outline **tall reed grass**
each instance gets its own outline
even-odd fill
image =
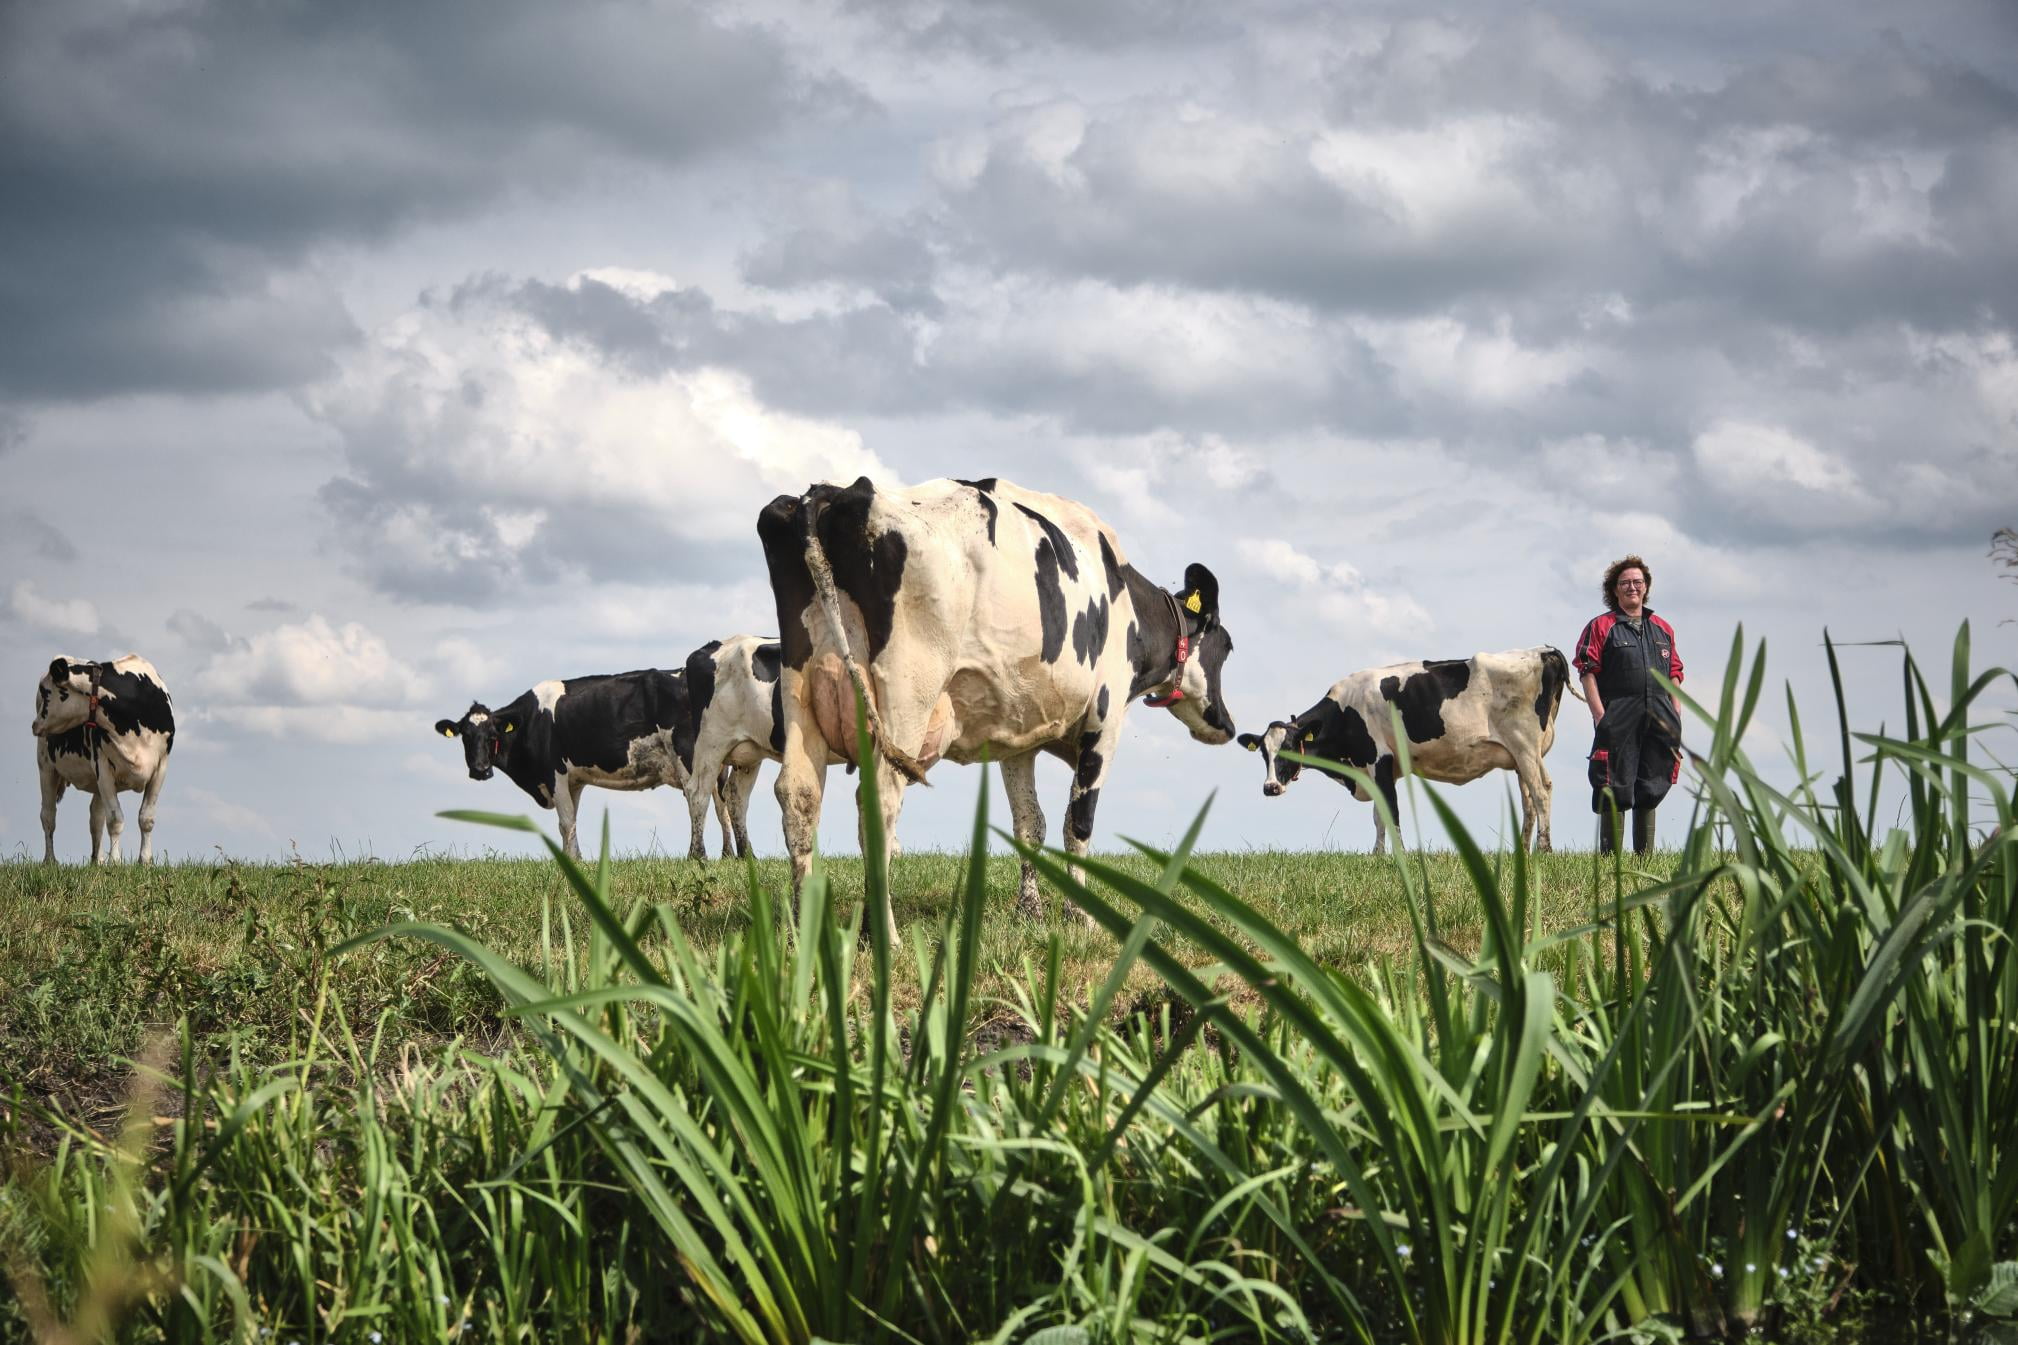
[[[1774,788],[1743,750],[1766,679],[1763,644],[1747,661],[1740,632],[1715,708],[1692,705],[1708,740],[1682,863],[1662,882],[1596,859],[1588,922],[1540,934],[1525,855],[1484,853],[1433,790],[1422,795],[1453,841],[1484,918],[1477,948],[1457,948],[1439,929],[1419,849],[1393,859],[1414,927],[1410,953],[1360,966],[1327,965],[1189,861],[1207,814],[1143,878],[1139,866],[1015,846],[1113,937],[1113,963],[1095,983],[1067,982],[1058,948],[1013,975],[1007,1005],[976,1003],[989,824],[983,790],[959,900],[941,924],[887,936],[888,876],[871,859],[860,892],[837,893],[819,868],[789,904],[749,876],[750,925],[704,954],[668,905],[614,903],[608,868],[553,855],[573,900],[550,903],[539,965],[522,967],[451,927],[405,922],[354,939],[425,940],[478,968],[523,1028],[523,1044],[489,1052],[456,1042],[423,1057],[319,997],[283,1066],[205,1060],[188,1040],[140,1070],[124,1135],[104,1140],[68,1117],[52,1163],[14,1171],[0,1191],[0,1252],[16,1297],[13,1331],[52,1340],[1137,1341],[1585,1342],[1723,1334],[1810,1322],[1877,1299],[1956,1321],[2018,1315],[2018,977],[2010,774],[1978,747],[1982,703],[2009,673],[1971,674],[1966,626],[1939,698],[1907,653],[1903,733],[1853,734],[1837,680],[1838,772],[1813,772],[1790,695],[1792,788]],[[914,962],[923,993],[900,1008],[889,992],[898,959]],[[1154,971],[1161,997],[1122,998],[1141,966]],[[469,820],[530,830],[527,820],[467,813]]]

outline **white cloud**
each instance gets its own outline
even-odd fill
[[[285,705],[217,705],[199,709],[191,716],[199,723],[215,724],[283,740],[307,740],[342,746],[348,746],[409,740],[428,731],[432,720],[416,710],[385,710],[338,704],[315,706]]]
[[[1426,610],[1408,592],[1386,593],[1376,591],[1355,567],[1346,562],[1324,563],[1280,538],[1242,538],[1235,549],[1248,571],[1292,586],[1300,592],[1294,601],[1296,612],[1315,616],[1358,639],[1369,637],[1403,644],[1425,636],[1437,626]]]
[[[1845,460],[1784,429],[1775,426],[1728,420],[1717,422],[1694,439],[1693,455],[1702,479],[1737,510],[1796,528],[1853,525],[1876,515],[1879,505],[1861,482],[1855,469]]]
[[[499,291],[478,287],[450,302],[432,302],[389,323],[306,398],[312,414],[335,428],[344,440],[353,478],[331,485],[343,519],[339,537],[371,575],[395,588],[428,594],[430,582],[494,587],[528,572],[540,578],[605,557],[663,556],[668,541],[702,545],[751,541],[756,510],[770,496],[821,480],[894,479],[855,430],[772,409],[758,398],[747,375],[724,368],[648,371],[624,365],[589,342],[559,337]],[[586,277],[615,283],[632,303],[660,292],[661,277],[605,270],[573,276],[567,292],[579,295]]]
[[[321,614],[313,614],[303,622],[286,624],[253,636],[214,656],[196,676],[196,690],[212,703],[244,708],[240,722],[278,723],[283,711],[409,706],[428,689],[425,678],[393,654],[386,642],[356,621],[334,626]],[[259,719],[252,711],[272,711]]]
[[[31,580],[16,581],[11,590],[9,608],[12,615],[29,625],[48,632],[88,635],[98,632],[100,623],[96,608],[90,601],[80,598],[63,600],[46,598],[36,588]]]

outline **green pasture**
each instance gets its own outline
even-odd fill
[[[1057,853],[1035,852],[1053,907],[1042,922],[1015,916],[1013,851],[978,807],[969,852],[823,866],[795,900],[781,866],[635,860],[0,870],[0,1277],[0,1341],[995,1342],[1010,1345],[1263,1341],[1422,1345],[1582,1345],[1698,1339],[2010,1341],[2018,1329],[2018,852],[2010,774],[1977,741],[2011,727],[1978,703],[2011,674],[1972,670],[1965,627],[1940,690],[1906,657],[1904,717],[1890,733],[1854,730],[1840,701],[1815,750],[1789,703],[1800,781],[1781,790],[1753,771],[1739,744],[1765,690],[1764,655],[1736,647],[1716,706],[1695,709],[1694,820],[1677,851],[1650,860],[1481,852],[1432,789],[1414,797],[1454,837],[1451,851],[1393,857],[1212,852],[1205,811],[1175,851],[1095,856],[1076,879]]]
[[[472,965],[431,946],[383,942],[332,960],[328,950],[347,939],[402,920],[456,927],[523,968],[539,969],[548,913],[570,906],[566,881],[550,861],[488,859],[336,864],[183,864],[150,868],[0,864],[0,1091],[60,1105],[67,1115],[112,1123],[125,1100],[130,1064],[152,1035],[175,1033],[179,1019],[204,1044],[232,1040],[250,1056],[281,1053],[320,990],[337,999],[355,1022],[384,1020],[399,1043],[427,1048],[455,1037],[492,1045],[508,1032],[498,994]],[[1243,896],[1322,964],[1346,971],[1410,954],[1413,944],[1404,887],[1390,860],[1362,854],[1253,852],[1193,856],[1198,871]],[[1067,983],[1092,985],[1114,964],[1115,941],[1062,909],[1055,889],[1047,889],[1047,920],[1033,924],[1014,912],[1018,864],[999,841],[988,865],[972,1031],[986,1033],[1003,1018],[1007,994],[1058,944]],[[699,951],[710,954],[749,922],[748,873],[740,861],[631,858],[612,862],[609,881],[616,905],[666,904]],[[890,899],[908,939],[932,942],[956,904],[965,856],[918,852],[899,857],[890,876]],[[1548,933],[1587,921],[1612,878],[1589,853],[1534,857],[1535,929]],[[1443,935],[1456,947],[1476,949],[1482,928],[1480,905],[1454,853],[1416,856]],[[860,902],[863,866],[851,857],[826,866],[843,908]],[[921,989],[916,961],[901,957],[891,968],[892,1002],[913,1009]],[[1160,978],[1138,965],[1113,1013],[1163,993]],[[784,860],[757,862],[755,882],[776,892],[790,886]],[[1676,855],[1670,852],[1632,863],[1634,883],[1671,871]],[[1104,858],[1146,878],[1148,861],[1113,854]],[[870,968],[857,966],[855,993],[865,993]],[[1210,960],[1194,947],[1181,954],[1195,966]]]

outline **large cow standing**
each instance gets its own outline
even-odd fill
[[[544,681],[497,711],[474,702],[460,720],[439,720],[435,731],[462,740],[470,778],[486,781],[497,768],[543,807],[557,810],[565,852],[580,858],[576,822],[580,793],[586,785],[631,792],[666,785],[684,787],[693,733],[684,674],[651,669],[617,674]],[[728,812],[719,801],[726,854],[730,843]],[[706,858],[697,830],[689,857]]]
[[[157,804],[175,734],[171,699],[158,673],[146,659],[130,654],[108,663],[79,662],[68,657],[57,657],[39,682],[33,732],[36,737],[46,862],[56,862],[53,837],[58,800],[67,786],[89,794],[93,863],[120,861],[123,816],[117,797],[119,791],[139,791],[140,862],[149,863]],[[109,843],[101,848],[101,833],[109,833]]]
[[[885,837],[893,837],[905,787],[942,758],[966,764],[987,754],[999,762],[1019,841],[1041,843],[1045,821],[1035,793],[1035,752],[1051,752],[1074,770],[1065,823],[1066,850],[1076,856],[1087,851],[1100,793],[1132,698],[1155,691],[1148,703],[1167,708],[1203,743],[1224,744],[1234,729],[1221,694],[1220,673],[1233,644],[1219,619],[1217,581],[1203,565],[1190,565],[1181,597],[1166,593],[1128,565],[1113,532],[1087,507],[994,478],[976,481],[939,480],[888,493],[862,478],[849,487],[818,485],[802,497],[779,496],[757,520],[778,612],[784,664],[781,698],[785,727],[777,792],[796,882],[810,865],[829,755],[855,756],[855,690],[863,691],[876,748]],[[1026,912],[1037,910],[1036,874],[1023,865],[1019,899]]]
[[[1241,745],[1264,753],[1264,794],[1278,797],[1303,768],[1278,756],[1288,750],[1368,771],[1398,821],[1396,782],[1402,770],[1393,732],[1393,711],[1399,710],[1412,772],[1431,780],[1462,785],[1494,769],[1514,770],[1521,790],[1523,844],[1549,851],[1552,784],[1542,759],[1554,742],[1556,715],[1569,678],[1567,661],[1557,649],[1546,647],[1474,655],[1467,659],[1413,661],[1355,672],[1335,683],[1321,701],[1292,720],[1272,722],[1262,734],[1241,735]],[[1386,827],[1377,809],[1374,854],[1384,852]],[[1370,798],[1363,786],[1327,771],[1363,802]]]

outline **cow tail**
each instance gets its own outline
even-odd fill
[[[909,754],[887,741],[865,670],[852,653],[842,616],[837,587],[817,531],[817,518],[808,518],[806,532],[806,561],[832,640],[841,654],[851,680],[864,708],[867,728],[876,750],[891,766],[913,783],[926,784],[925,769]]]
[[[1576,699],[1587,704],[1589,698],[1581,691],[1578,679],[1571,676],[1567,659],[1560,651],[1551,646],[1544,647],[1543,657],[1545,665],[1552,674],[1560,679],[1564,688]]]

